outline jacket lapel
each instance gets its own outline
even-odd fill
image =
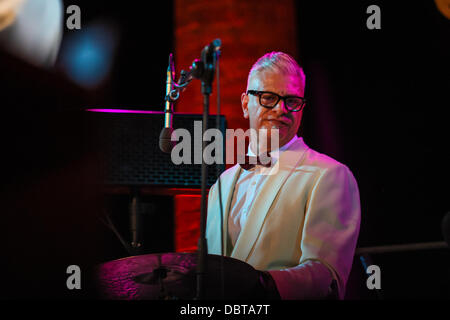
[[[217,196],[217,200],[213,202],[213,207],[211,210],[215,216],[212,220],[215,225],[211,225],[210,230],[215,230],[219,231],[222,226],[223,234],[224,252],[227,253],[228,247],[227,249],[228,230],[228,226],[227,222],[232,198],[237,180],[240,174],[241,169],[239,165],[235,165],[224,175],[220,177],[222,196],[222,200],[223,216],[222,225],[219,225],[220,221],[220,209],[219,186],[217,181],[215,187]],[[220,232],[215,232],[207,235],[209,244],[208,252],[212,253],[221,254]]]
[[[308,147],[304,143],[302,138],[299,138],[290,148],[282,153],[278,161],[278,172],[272,175],[267,176],[261,187],[249,212],[247,220],[239,236],[231,254],[231,257],[247,262],[249,256],[260,233],[268,212],[273,202],[280,190],[286,180],[297,166]],[[276,169],[277,165],[271,169]]]

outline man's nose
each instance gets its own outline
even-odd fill
[[[285,114],[289,113],[289,111],[286,106],[285,101],[282,99],[280,99],[276,106],[272,109],[275,109],[273,110],[280,114]]]

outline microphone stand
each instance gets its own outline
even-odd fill
[[[207,206],[206,198],[207,166],[204,160],[203,154],[206,146],[206,142],[202,137],[202,152],[201,175],[201,202],[200,225],[200,235],[198,241],[197,277],[197,293],[196,300],[200,300],[204,298],[204,282],[207,266],[207,251],[208,253],[206,234]],[[220,54],[219,50],[210,51],[210,48],[205,48],[202,52],[202,60],[204,69],[200,78],[201,80],[201,91],[203,95],[203,124],[202,136],[208,127],[208,123],[210,100],[210,96],[212,92],[212,85],[216,64],[216,60]]]
[[[203,95],[203,114],[202,127],[201,184],[201,201],[200,224],[200,235],[198,241],[197,259],[196,280],[197,287],[195,300],[200,300],[204,298],[204,281],[207,268],[207,254],[208,252],[206,234],[207,206],[206,198],[207,170],[207,166],[204,160],[203,155],[207,143],[203,139],[203,133],[208,129],[208,123],[210,100],[210,96],[212,92],[212,84],[217,60],[220,55],[220,49],[221,43],[220,39],[216,39],[208,46],[203,49],[201,53],[201,60],[196,59],[192,64],[190,71],[186,72],[182,70],[178,83],[172,83],[175,89],[166,95],[166,99],[172,102],[178,98],[180,93],[190,82],[194,78],[201,79],[201,92]]]
[[[204,295],[204,277],[206,273],[207,251],[208,253],[206,234],[206,225],[207,211],[206,194],[207,172],[207,167],[202,155],[206,146],[206,142],[202,139],[202,152],[201,175],[201,201],[200,224],[200,235],[198,241],[197,275],[197,293],[196,300],[201,300]],[[207,129],[208,123],[210,96],[211,91],[208,91],[208,86],[202,82],[203,104],[203,127],[202,132],[204,133]]]

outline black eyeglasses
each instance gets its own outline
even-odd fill
[[[289,111],[293,112],[297,112],[301,110],[304,106],[306,101],[303,97],[293,96],[288,95],[284,97],[272,92],[268,91],[247,90],[247,94],[251,94],[259,97],[259,102],[261,106],[268,108],[274,108],[278,104],[280,100],[283,100],[286,107]]]

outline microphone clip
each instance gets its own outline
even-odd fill
[[[172,77],[172,82],[171,82],[173,89],[166,94],[165,100],[171,102],[176,101],[179,97],[181,92],[183,92],[190,82],[194,79],[199,79],[202,83],[202,94],[211,94],[212,90],[212,84],[217,60],[220,55],[221,41],[220,39],[216,39],[208,45],[204,47],[201,53],[201,59],[195,59],[189,68],[189,71],[181,70],[180,76],[178,82],[175,82],[174,77],[174,73],[171,73]],[[173,62],[172,56],[170,56],[169,65],[170,67]],[[170,70],[175,70],[172,66]]]
[[[210,45],[205,46],[201,53],[201,60],[195,59],[191,67],[192,69],[192,75],[196,78],[201,80],[202,86],[202,95],[208,95],[212,93],[212,83],[214,79],[214,75],[216,67],[216,61],[220,55],[221,41],[220,39],[216,39],[209,44]]]

